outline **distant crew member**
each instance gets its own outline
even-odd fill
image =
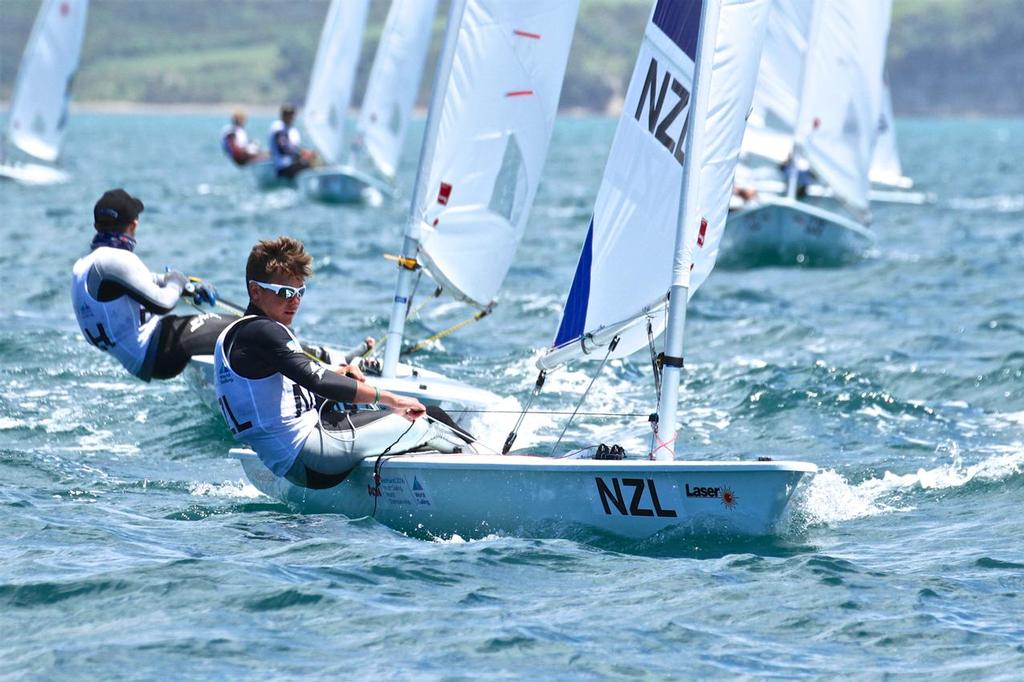
[[[796,198],[801,199],[807,195],[809,188],[817,178],[811,169],[809,163],[804,159],[800,159],[794,165],[794,160],[791,154],[786,160],[779,165],[779,169],[788,183],[790,180],[790,176],[795,174],[795,194]]]
[[[316,160],[316,152],[301,147],[301,136],[298,130],[293,126],[295,115],[295,106],[290,104],[284,104],[280,112],[280,118],[271,125],[269,139],[269,149],[271,159],[278,177],[292,178],[301,171],[310,168]]]
[[[425,416],[427,410],[419,401],[372,387],[355,365],[330,367],[303,354],[290,328],[306,290],[305,280],[312,275],[312,259],[300,241],[287,237],[258,242],[250,252],[245,270],[249,301],[246,315],[229,326],[218,339],[215,354],[215,385],[223,416],[236,439],[251,446],[271,472],[305,488],[325,488],[339,484],[364,457],[385,453],[395,454],[422,447],[453,453],[472,440]],[[352,405],[380,405],[389,409],[355,410]],[[448,422],[447,416],[439,412],[438,418]]]
[[[145,381],[171,378],[181,373],[192,355],[212,353],[217,335],[233,320],[213,314],[187,316],[169,315],[183,295],[189,297],[196,303],[214,304],[218,298],[213,286],[192,282],[181,272],[172,269],[162,274],[152,273],[134,252],[140,213],[144,210],[144,203],[121,188],[105,192],[94,205],[94,226],[96,231],[89,254],[79,259],[73,266],[71,296],[80,329],[89,343],[113,356],[132,374]]]
[[[265,157],[260,152],[258,144],[254,142],[250,142],[245,127],[247,120],[245,112],[237,111],[231,116],[231,123],[224,127],[221,134],[221,145],[224,152],[236,165],[242,166]]]

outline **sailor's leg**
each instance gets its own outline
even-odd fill
[[[150,342],[158,344],[152,378],[157,379],[170,379],[180,374],[193,356],[213,354],[216,341],[222,331],[236,319],[211,313],[189,316],[167,315],[161,319],[158,337]]]
[[[308,438],[300,451],[295,464],[285,477],[294,483],[308,488],[330,487],[341,482],[363,459],[380,455],[397,454],[419,449],[446,452],[458,452],[464,444],[446,426],[426,417],[411,422],[387,410],[372,410],[346,413],[332,420],[331,429],[320,424]]]

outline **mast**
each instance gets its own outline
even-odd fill
[[[699,48],[695,61],[692,104],[688,125],[689,135],[685,143],[685,160],[679,206],[672,280],[670,291],[662,383],[657,426],[659,433],[652,456],[659,460],[674,460],[678,394],[683,352],[685,322],[689,291],[692,251],[696,236],[696,225],[702,218],[698,215],[700,182],[710,85],[709,80],[713,66],[718,24],[721,8],[721,0],[707,0],[701,16],[698,42]]]
[[[422,219],[419,210],[425,195],[429,172],[440,122],[440,115],[447,89],[448,79],[454,57],[462,17],[467,0],[452,0],[447,23],[443,48],[438,60],[433,92],[427,118],[419,163],[404,237],[395,296],[393,301],[382,366],[382,376],[389,378],[394,377],[401,349],[405,322],[419,247],[420,225]]]

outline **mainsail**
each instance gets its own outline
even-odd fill
[[[307,93],[303,116],[306,130],[315,146],[330,164],[340,163],[348,153],[344,143],[346,117],[352,93],[367,15],[368,0],[332,0],[322,32]]]
[[[419,178],[425,185],[413,210],[413,230],[419,233],[420,257],[430,272],[454,296],[479,307],[490,305],[504,279],[524,231],[540,179],[555,119],[578,7],[578,0],[522,0],[512,3],[501,0],[473,0],[467,3],[458,31],[457,45],[450,70],[436,86],[444,89],[444,100],[437,114],[437,132],[427,172]]]
[[[781,164],[792,154],[794,132],[797,126],[811,23],[815,3],[811,0],[775,0],[771,4],[766,35],[760,62],[758,78],[753,101],[753,109],[744,138],[743,150]]]
[[[406,259],[419,261],[452,296],[483,309],[493,302],[523,234],[541,175],[554,122],[578,8],[578,0],[453,0],[444,48],[439,65],[402,254]],[[385,349],[384,372],[387,377],[397,363],[411,281],[410,270],[401,270]]]
[[[877,123],[882,107],[883,68],[891,11],[891,0],[829,0],[818,5],[814,13],[795,143],[818,177],[832,188],[838,198],[857,211],[866,212],[869,207],[869,175],[876,135]]]
[[[895,121],[889,84],[887,79],[883,86],[882,97],[882,108],[878,121],[877,134],[870,172],[870,180],[877,183],[899,187],[909,187],[913,185],[910,179],[904,176],[895,133]]]
[[[45,0],[38,14],[20,65],[8,119],[7,138],[12,144],[25,153],[42,160],[52,162],[59,158],[70,98],[71,88],[78,66],[87,18],[88,0]]]
[[[767,0],[731,0],[722,3],[714,39],[703,42],[711,61],[710,82],[701,84],[707,91],[707,114],[691,123],[690,109],[701,10],[718,5],[712,0],[658,1],[651,15],[629,85],[582,252],[552,350],[537,363],[545,369],[590,351],[615,335],[621,338],[611,357],[625,356],[648,344],[647,326],[637,323],[649,318],[656,335],[663,329],[665,301],[672,284],[686,286],[691,297],[713,269],[726,218],[736,164],[755,83],[768,5]],[[685,224],[686,236],[677,240],[684,163],[698,173],[688,209],[692,224]],[[689,125],[697,126],[704,137],[694,160],[684,154]]]
[[[356,146],[364,150],[378,171],[387,178],[394,178],[410,114],[418,93],[438,0],[393,0],[377,49],[356,127]]]

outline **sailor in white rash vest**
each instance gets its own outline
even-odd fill
[[[298,130],[293,126],[296,110],[294,105],[285,103],[280,110],[280,118],[272,123],[269,133],[268,146],[270,157],[278,177],[292,178],[301,171],[310,168],[316,161],[316,154],[312,150],[301,147],[301,136]]]
[[[362,372],[353,365],[330,367],[303,353],[290,327],[305,292],[305,278],[312,274],[311,259],[299,241],[283,237],[258,243],[250,254],[245,272],[250,299],[246,315],[229,326],[218,339],[214,355],[216,392],[223,416],[234,437],[253,448],[264,464],[275,474],[306,488],[324,488],[339,484],[364,457],[386,453],[395,454],[421,448],[450,452],[460,451],[473,440],[455,429],[443,411],[425,418],[426,408],[415,399],[382,391],[365,382]],[[346,410],[343,405],[383,405],[385,410]]]
[[[170,378],[180,373],[192,355],[211,352],[217,335],[233,320],[212,314],[182,317],[169,315],[184,294],[197,303],[216,303],[216,291],[209,285],[193,283],[181,272],[174,270],[161,274],[152,273],[134,252],[136,231],[144,204],[121,188],[105,192],[94,206],[95,233],[91,252],[77,261],[72,268],[71,298],[81,331],[88,342],[113,356],[132,374],[144,380]]]

